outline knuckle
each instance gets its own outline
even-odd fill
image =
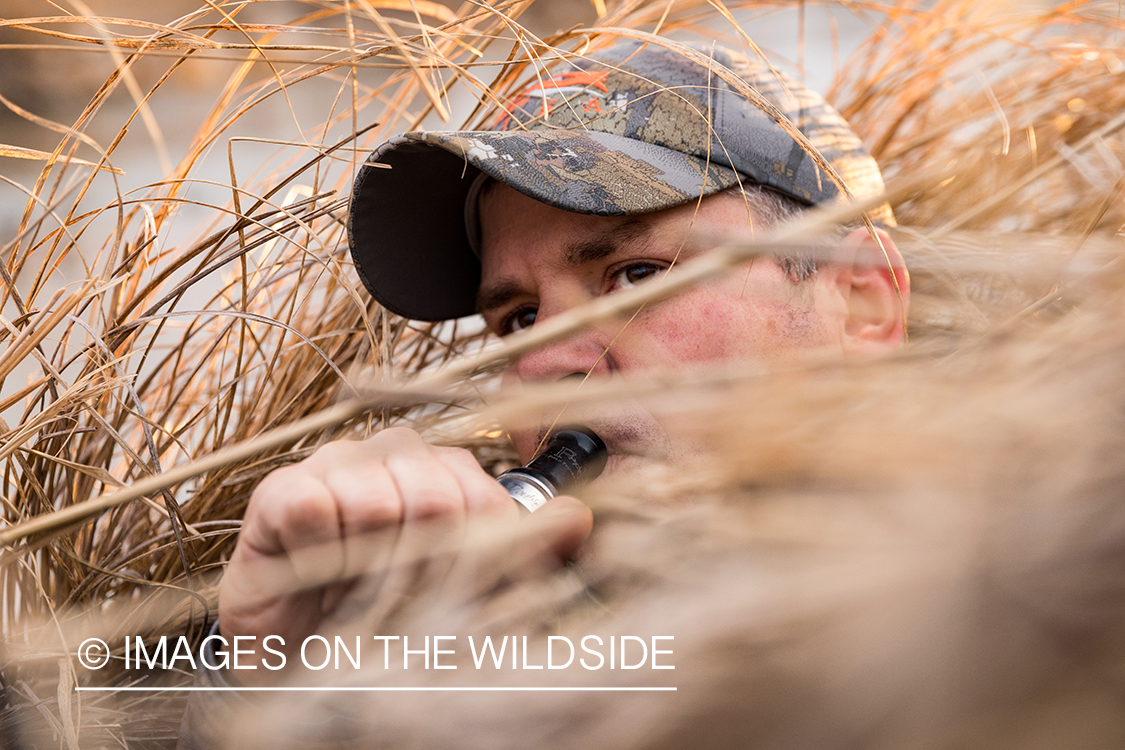
[[[298,463],[292,466],[298,467],[322,462],[327,460],[331,460],[339,455],[350,451],[355,443],[355,441],[343,439],[328,442],[317,447],[309,457]]]
[[[349,528],[368,530],[398,524],[401,520],[401,502],[397,492],[387,488],[387,483],[363,483],[361,491],[338,494],[345,525]]]
[[[506,508],[510,508],[515,509],[516,504],[512,497],[504,487],[498,482],[490,480],[486,490],[483,491],[481,497],[481,507],[485,509]]]
[[[511,504],[511,499],[506,490],[481,466],[472,452],[463,448],[450,447],[438,449],[443,452],[443,460],[458,472],[464,481],[469,508],[473,510],[492,509],[496,507],[506,507]]]
[[[365,442],[350,440],[339,440],[330,442],[318,447],[307,459],[288,468],[300,469],[310,474],[324,474],[339,466],[347,466],[363,460],[365,456],[371,456],[371,451],[365,447]]]
[[[390,427],[381,431],[366,441],[381,448],[385,447],[392,450],[415,450],[424,449],[428,446],[416,431],[403,427]]]
[[[484,473],[475,456],[468,449],[457,447],[440,447],[435,449],[444,460],[451,465],[460,468]]]
[[[410,516],[417,518],[429,518],[452,515],[462,511],[464,503],[459,493],[455,493],[448,489],[441,487],[428,486],[419,489],[409,500],[410,510]]]
[[[365,441],[349,443],[346,453],[338,453],[332,461],[324,465],[314,477],[322,492],[329,495],[339,516],[340,527],[344,533],[365,532],[400,523],[402,519],[402,498],[385,462],[386,458],[371,450]]]
[[[310,472],[304,467],[303,463],[282,467],[274,470],[261,479],[251,494],[250,505],[260,507],[266,505],[273,505],[286,496],[293,487],[300,487],[306,485],[311,476]]]
[[[337,514],[334,500],[330,493],[320,483],[306,483],[301,485],[289,485],[287,493],[277,499],[277,505],[272,511],[276,513],[279,527],[300,533],[321,529],[337,524]]]
[[[298,465],[274,471],[261,481],[253,493],[246,513],[236,549],[245,547],[247,554],[275,555],[338,538],[340,533],[339,511],[333,494],[316,476]]]
[[[392,499],[385,496],[380,496],[375,500],[361,504],[356,515],[366,528],[381,528],[387,526],[396,525],[401,522],[402,510],[397,498]]]

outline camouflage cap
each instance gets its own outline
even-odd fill
[[[348,230],[352,255],[364,285],[380,303],[393,312],[413,319],[437,321],[473,314],[481,266],[467,229],[466,199],[477,177],[482,173],[544,203],[567,211],[600,215],[629,215],[669,208],[738,184],[759,182],[810,206],[842,199],[837,186],[783,127],[711,69],[665,47],[631,41],[562,64],[567,70],[531,84],[508,107],[490,131],[410,132],[388,141],[373,152],[355,180]],[[835,169],[853,195],[860,198],[881,194],[884,186],[877,165],[843,118],[818,94],[760,62],[718,46],[705,55],[737,75],[790,121]],[[890,207],[884,206],[869,215],[880,224],[894,225]]]

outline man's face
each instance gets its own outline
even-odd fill
[[[535,201],[502,184],[493,184],[481,198],[482,282],[479,297],[480,308],[491,330],[503,336],[556,316],[589,299],[636,285],[713,247],[717,237],[747,237],[765,230],[738,193],[724,193],[668,210],[632,217],[599,217],[566,212]],[[595,377],[677,371],[743,362],[767,365],[813,349],[839,348],[845,306],[822,274],[796,284],[773,259],[761,258],[715,280],[695,287],[668,300],[648,305],[633,318],[597,326],[522,356],[510,365],[505,380],[553,382],[574,375]],[[603,437],[611,453],[607,471],[619,471],[649,459],[676,462],[699,448],[635,402],[604,411],[590,418],[564,412],[558,425],[581,419]],[[557,414],[549,414],[539,429],[512,432],[521,459],[528,461]]]

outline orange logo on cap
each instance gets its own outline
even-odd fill
[[[543,81],[531,84],[513,101],[496,125],[495,129],[504,130],[509,126],[512,112],[523,108],[534,98],[542,99],[541,113],[544,117],[554,110],[560,101],[565,101],[586,92],[592,93],[595,99],[609,92],[605,82],[608,76],[608,71],[584,71],[580,70],[559,74]],[[582,108],[589,112],[592,108],[587,101]],[[601,111],[599,106],[595,111]]]

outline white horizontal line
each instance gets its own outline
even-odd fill
[[[598,692],[634,692],[677,691],[677,687],[586,687],[574,686],[552,687],[414,687],[333,686],[310,687],[288,686],[252,687],[218,686],[213,687],[199,686],[145,687],[130,686],[126,687],[76,687],[77,692],[161,692],[165,691],[186,692],[203,691],[226,692],[266,691],[275,692],[312,691],[432,692],[579,692],[583,691]]]

